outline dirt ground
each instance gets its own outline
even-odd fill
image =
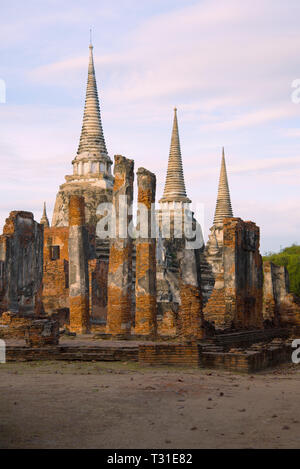
[[[165,448],[185,449],[190,448],[300,448],[300,365],[289,365],[270,371],[249,376],[215,371],[192,369],[140,367],[136,364],[109,363],[34,362],[30,363],[0,364],[0,448],[144,448],[148,449]]]

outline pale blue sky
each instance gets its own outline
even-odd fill
[[[261,228],[262,252],[300,241],[299,201],[300,197],[300,106],[291,102],[291,82],[300,76],[300,2],[296,0],[152,0],[22,1],[13,0],[1,3],[0,54],[0,78],[5,80],[7,88],[7,103],[0,105],[0,148],[2,173],[1,186],[0,221],[2,226],[10,210],[21,209],[33,211],[39,221],[44,199],[51,217],[58,186],[63,183],[65,174],[71,174],[71,162],[76,153],[80,132],[87,73],[89,29],[93,28],[95,64],[105,137],[110,155],[120,153],[136,160],[136,169],[141,165],[155,172],[158,180],[158,199],[162,193],[167,163],[174,106],[177,106],[187,192],[195,204],[205,204],[205,233],[212,224],[222,146],[225,148],[234,215],[257,223]]]

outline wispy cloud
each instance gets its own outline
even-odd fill
[[[77,149],[81,122],[88,61],[88,29],[93,25],[95,61],[101,103],[103,126],[110,154],[122,153],[135,159],[137,166],[146,166],[158,175],[158,197],[163,189],[169,147],[173,106],[177,105],[187,189],[191,199],[205,202],[207,227],[211,223],[215,202],[221,147],[225,144],[233,204],[238,215],[256,220],[261,226],[270,248],[276,248],[280,236],[295,241],[295,215],[300,197],[299,178],[300,132],[298,128],[300,107],[291,103],[291,82],[300,76],[298,54],[300,47],[299,25],[300,5],[298,0],[283,2],[276,0],[198,0],[170,0],[146,2],[136,0],[90,1],[80,4],[67,0],[63,4],[57,0],[38,3],[30,0],[25,4],[20,2],[18,11],[9,4],[4,5],[0,39],[2,54],[2,72],[7,80],[8,103],[0,107],[0,146],[2,171],[6,176],[1,185],[8,199],[0,208],[0,215],[21,205],[38,211],[45,197],[51,209],[58,187],[64,180],[64,175],[71,172],[71,162]],[[276,226],[276,208],[279,203],[286,211]],[[277,236],[272,246],[271,234],[276,230]],[[34,204],[33,187],[38,199]]]
[[[286,119],[298,115],[298,110],[291,103],[291,105],[280,108],[262,109],[247,113],[239,115],[232,119],[225,121],[208,124],[203,126],[203,130],[233,130],[241,128],[246,128],[254,126],[263,124],[271,121],[278,120]]]

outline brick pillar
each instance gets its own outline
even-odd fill
[[[71,194],[69,202],[69,283],[70,317],[70,331],[80,333],[88,333],[90,328],[89,309],[89,289],[88,266],[88,234],[85,226],[84,203],[84,197]]]
[[[119,335],[123,336],[129,334],[131,330],[132,287],[132,238],[128,236],[128,226],[132,219],[132,215],[127,214],[122,217],[125,233],[121,231],[121,225],[118,223],[121,221],[120,204],[120,196],[127,196],[127,210],[132,203],[133,198],[134,162],[120,155],[115,155],[115,159],[114,174],[115,178],[113,192],[113,204],[116,216],[116,237],[111,239],[110,248],[109,264],[108,283],[108,296],[106,332],[113,335]]]
[[[249,221],[245,222],[239,218],[225,218],[223,240],[224,278],[226,313],[225,321],[227,327],[233,326],[237,329],[258,328],[263,328],[262,302],[263,298],[263,276],[262,259],[259,252],[260,232],[259,228],[254,223]]]
[[[143,216],[139,225],[140,235],[136,241],[136,303],[135,326],[135,333],[142,335],[156,335],[156,330],[157,326],[156,321],[156,239],[151,237],[151,221],[152,217],[151,204],[155,202],[156,180],[156,176],[149,171],[140,167],[137,173],[138,181],[138,203],[143,205],[147,210],[146,220],[143,221],[149,225],[144,227],[145,232],[142,232]]]
[[[200,339],[204,338],[204,323],[202,307],[202,296],[198,281],[196,257],[194,249],[189,249],[183,248],[178,255],[180,266],[180,291],[181,305],[179,313],[179,334],[181,338],[185,340]]]

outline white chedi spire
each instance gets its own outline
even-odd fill
[[[160,202],[184,202],[189,203],[191,202],[187,197],[184,179],[181,151],[178,127],[177,114],[177,110],[175,107],[174,112],[173,126],[170,149],[168,163],[168,167],[163,196]]]
[[[221,168],[219,180],[218,193],[216,206],[214,220],[214,225],[221,224],[223,223],[224,218],[233,217],[233,213],[231,203],[229,187],[228,181],[227,174],[225,159],[224,147],[223,146],[222,155]]]
[[[42,217],[40,221],[40,224],[44,225],[45,228],[48,228],[49,226],[49,221],[47,216],[46,207],[46,202],[44,202],[43,211]]]
[[[94,64],[93,51],[93,45],[89,44],[89,57],[88,74],[84,112],[81,132],[77,155],[73,161],[74,171],[74,175],[101,174],[111,176],[111,171],[110,169],[112,162],[107,152],[107,150],[102,125],[100,109]]]

